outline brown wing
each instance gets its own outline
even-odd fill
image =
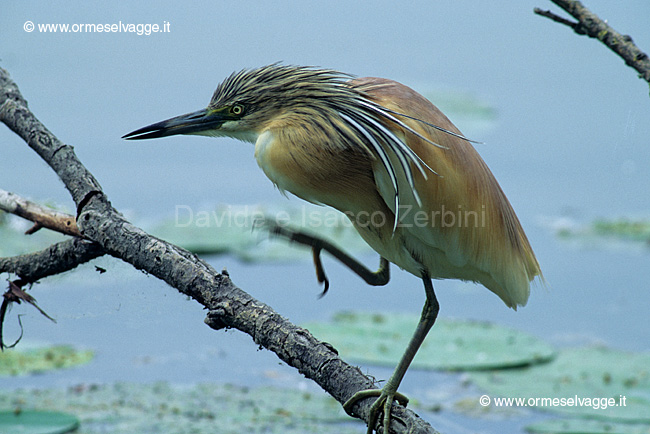
[[[429,173],[427,179],[415,170],[415,186],[423,205],[411,204],[421,212],[420,224],[411,224],[402,235],[410,251],[426,266],[432,277],[461,279],[479,282],[501,297],[507,305],[514,308],[527,302],[531,281],[537,276],[542,277],[539,265],[522,227],[511,205],[487,165],[469,142],[403,116],[402,121],[431,141],[445,148],[438,148],[395,125],[387,125],[394,131],[402,134],[407,145],[440,176]],[[430,123],[456,133],[461,133],[439,109],[415,91],[397,82],[375,78],[362,78],[351,82],[380,104],[389,109]],[[385,201],[393,192],[380,190],[386,186],[377,185]],[[442,261],[440,251],[445,255]]]

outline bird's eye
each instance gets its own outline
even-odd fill
[[[240,104],[234,104],[234,105],[230,107],[230,112],[235,115],[242,115],[244,112],[244,107]]]

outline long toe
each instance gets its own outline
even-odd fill
[[[381,414],[383,403],[385,402],[386,398],[383,391],[373,404],[370,410],[368,424],[367,434],[372,434],[375,430],[380,413]]]
[[[385,399],[383,413],[383,430],[384,434],[389,434],[390,428],[390,423],[392,407],[395,398],[394,394],[388,394]]]

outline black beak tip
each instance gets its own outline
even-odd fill
[[[162,137],[164,134],[161,133],[164,131],[159,128],[152,128],[152,126],[142,128],[138,129],[126,134],[121,137],[122,139],[131,140],[137,140],[153,138]]]

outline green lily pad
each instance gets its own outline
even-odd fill
[[[248,388],[228,385],[204,384],[189,386],[171,385],[167,383],[137,384],[116,383],[103,385],[81,385],[65,389],[49,389],[0,391],[0,408],[16,408],[18,403],[21,408],[46,408],[54,410],[72,412],[78,416],[84,433],[89,434],[109,432],[113,434],[152,433],[204,433],[217,431],[221,434],[252,433],[286,433],[359,434],[361,424],[349,418],[335,400],[325,394],[271,387]]]
[[[538,434],[645,434],[649,433],[647,424],[640,424],[618,423],[608,421],[577,419],[552,419],[533,424],[526,427],[527,432]]]
[[[557,235],[562,238],[570,240],[589,241],[598,241],[613,244],[623,242],[628,243],[640,243],[647,244],[650,240],[650,221],[642,219],[618,218],[620,219],[598,219],[586,224],[582,224],[566,219],[559,219],[551,224]]]
[[[493,403],[496,398],[525,398],[525,407],[534,407],[540,410],[584,417],[631,422],[650,422],[650,353],[629,353],[598,347],[581,348],[561,350],[553,362],[546,364],[523,369],[484,373],[477,372],[468,374],[471,381],[488,393]],[[558,402],[551,402],[554,398]]]
[[[311,259],[311,254],[303,247],[291,244],[286,240],[270,236],[267,231],[259,226],[261,220],[265,218],[277,220],[280,224],[303,230],[333,242],[351,253],[368,252],[372,251],[358,234],[348,219],[341,213],[330,208],[315,206],[307,204],[298,208],[281,208],[263,205],[219,206],[212,210],[193,210],[187,207],[177,209],[175,218],[164,222],[150,229],[151,234],[198,254],[231,254],[244,261],[251,262],[281,260]]]
[[[27,410],[25,411],[0,411],[0,433],[23,434],[63,434],[71,432],[78,428],[79,422],[75,416],[69,414],[49,411]]]
[[[552,359],[555,354],[553,348],[535,337],[519,331],[489,323],[483,322],[439,318],[419,350],[412,363],[411,368],[457,371],[464,370],[483,370],[526,366],[546,362]],[[331,323],[309,323],[305,325],[315,336],[332,344],[344,358],[361,362],[393,367],[398,363],[414,331],[419,319],[419,315],[403,314],[380,314],[344,312],[336,315]]]
[[[93,352],[88,350],[80,351],[68,346],[51,346],[53,347],[37,348],[24,350],[20,349],[6,349],[0,353],[0,375],[21,375],[71,367],[88,363],[93,357]]]
[[[624,218],[625,219],[611,220],[600,219],[593,222],[593,229],[596,234],[604,236],[613,236],[634,241],[646,241],[650,240],[650,221],[644,220],[631,220]]]

